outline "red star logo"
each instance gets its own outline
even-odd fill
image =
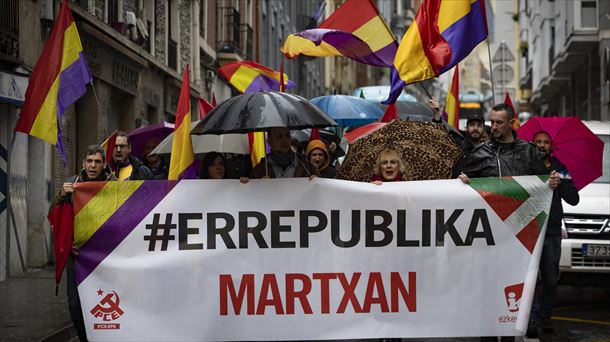
[[[98,289],[97,292],[98,296],[102,296],[103,295],[103,291],[100,289]]]

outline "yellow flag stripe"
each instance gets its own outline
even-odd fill
[[[259,164],[261,160],[266,154],[265,136],[265,132],[254,132],[253,135],[254,136],[253,140],[251,156],[252,165],[255,166]]]
[[[186,113],[186,114],[180,125],[175,129],[170,161],[170,168],[168,178],[170,180],[177,180],[182,172],[194,162],[194,157],[190,132],[191,128],[191,112]]]
[[[287,38],[281,50],[283,53],[288,54],[289,57],[295,57],[299,54],[304,54],[309,56],[318,57],[343,56],[340,52],[330,45],[324,42],[317,46],[311,41],[307,39],[297,36],[290,34]]]
[[[438,22],[439,30],[442,34],[448,27],[455,23],[470,12],[471,7],[471,3],[475,2],[476,0],[467,1],[462,0],[458,1],[442,1],[440,5],[438,18]]]
[[[388,34],[380,34],[380,32],[387,32],[387,29],[380,16],[376,16],[353,32],[354,35],[361,39],[365,42],[370,46],[372,51],[375,52],[385,47],[394,41],[394,36],[388,32]]]
[[[421,40],[420,34],[416,21],[409,28],[403,38],[399,46],[394,60],[394,64],[402,80],[404,80],[407,84],[425,80],[436,77],[433,68],[424,52],[423,44]]]
[[[142,184],[145,181],[129,181],[127,182],[108,182],[79,212],[74,219],[74,244],[81,247],[125,202]]]

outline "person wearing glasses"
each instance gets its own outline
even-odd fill
[[[137,158],[131,155],[131,145],[128,136],[123,132],[118,132],[116,136],[115,147],[112,154],[113,160],[113,164],[112,166],[113,172],[116,178],[121,181],[132,180],[148,180],[154,178],[153,172]]]

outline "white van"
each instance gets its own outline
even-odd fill
[[[578,205],[572,206],[563,201],[564,216],[562,224],[562,244],[560,264],[560,284],[579,286],[593,286],[603,288],[606,292],[610,292],[610,122],[589,121],[584,124],[605,143],[603,153],[603,175],[592,183],[579,191],[580,201]]]

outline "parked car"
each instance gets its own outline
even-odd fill
[[[560,284],[579,286],[591,286],[600,287],[610,294],[610,122],[589,121],[584,124],[605,143],[603,153],[603,175],[599,178],[579,191],[580,201],[578,205],[572,206],[563,202],[564,216],[562,226],[562,246],[560,264]]]

